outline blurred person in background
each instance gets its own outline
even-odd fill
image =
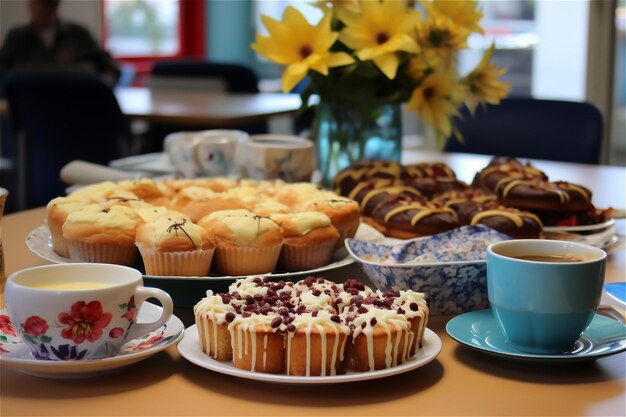
[[[118,80],[120,73],[118,65],[108,53],[102,49],[87,29],[78,24],[61,20],[58,16],[58,11],[61,0],[28,0],[28,12],[31,20],[28,24],[16,27],[10,30],[0,50],[0,71],[4,74],[13,71],[29,69],[80,69],[100,73],[108,83],[112,85]]]

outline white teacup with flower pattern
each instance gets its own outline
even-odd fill
[[[170,159],[177,173],[189,178],[204,176],[214,177],[225,176],[238,177],[240,174],[237,162],[237,154],[240,144],[247,139],[248,135],[245,131],[234,130],[215,129],[196,132],[191,131],[175,132],[168,135],[164,141],[164,148]]]
[[[281,179],[288,182],[310,181],[314,165],[314,152],[313,143],[309,140],[298,136],[271,134],[262,134],[258,135],[252,135],[244,142],[243,159],[243,164],[247,172],[248,177],[259,180],[268,179]]]
[[[158,329],[172,317],[173,305],[170,295],[160,289],[143,287],[142,273],[134,269],[114,264],[71,263],[35,267],[15,272],[6,280],[5,301],[10,320],[22,341],[27,345],[35,359],[50,360],[78,360],[95,359],[114,356],[124,343]],[[136,323],[138,309],[147,298],[156,298],[163,308],[161,317],[154,323]]]

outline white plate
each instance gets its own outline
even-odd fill
[[[303,384],[322,384],[341,383],[377,379],[403,373],[416,369],[430,362],[440,353],[442,346],[441,339],[430,329],[425,330],[423,346],[412,359],[401,365],[386,369],[368,372],[349,372],[345,374],[332,376],[293,376],[281,374],[269,374],[242,370],[234,367],[233,362],[221,362],[211,358],[202,351],[196,326],[195,324],[186,329],[184,338],[177,346],[180,353],[184,358],[201,367],[220,373],[242,378],[274,383]]]
[[[594,231],[600,231],[614,225],[615,223],[614,219],[610,219],[602,223],[593,224],[587,225],[565,226],[544,226],[543,230],[547,232],[563,232],[567,233]]]
[[[184,336],[184,325],[176,316],[172,316],[161,328],[142,337],[127,342],[116,356],[102,359],[67,361],[52,361],[33,359],[27,346],[4,326],[0,328],[0,365],[4,368],[13,368],[21,372],[36,376],[50,378],[85,378],[110,373],[122,367],[127,366],[147,358],[163,350],[176,343]],[[145,302],[140,308],[137,319],[141,322],[148,322],[157,320],[161,314],[161,307]],[[6,315],[6,310],[0,310],[0,315]]]
[[[71,263],[70,259],[59,255],[52,249],[52,243],[49,230],[47,225],[43,225],[30,232],[26,239],[26,246],[35,254],[44,259],[54,263]],[[261,274],[264,276],[281,277],[285,277],[305,275],[311,275],[345,266],[354,263],[355,259],[350,256],[345,248],[341,247],[334,252],[333,259],[334,261],[324,266],[310,270],[284,273]],[[358,228],[355,238],[362,240],[375,240],[385,238],[382,234],[367,224],[363,223]],[[231,281],[240,278],[244,278],[244,276],[221,276],[199,277],[182,277],[160,276],[153,276],[145,275],[146,277],[154,279],[161,279],[172,280],[191,279],[196,280],[200,279],[221,280],[227,280]]]

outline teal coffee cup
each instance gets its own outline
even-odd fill
[[[602,250],[591,246],[567,241],[522,239],[500,242],[490,245],[487,250],[487,276],[488,298],[495,317],[504,334],[508,344],[521,351],[538,354],[559,354],[573,349],[577,340],[592,320],[601,298],[605,271],[606,253]]]

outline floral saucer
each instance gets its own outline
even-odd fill
[[[578,340],[572,350],[564,353],[547,355],[522,352],[510,346],[507,342],[490,308],[466,313],[455,317],[447,323],[446,330],[452,339],[466,346],[488,354],[524,361],[549,362],[572,362],[592,360],[626,351],[626,326],[612,319],[596,314],[591,323]]]
[[[184,335],[184,325],[176,316],[172,316],[161,328],[144,336],[132,340],[123,345],[117,355],[103,359],[58,361],[34,359],[26,345],[20,340],[8,318],[6,310],[2,309],[0,313],[0,365],[4,368],[13,368],[21,372],[36,376],[50,378],[85,378],[109,373],[147,358],[178,342]],[[141,307],[138,314],[138,321],[150,322],[159,318],[161,314],[161,307],[146,302]]]

